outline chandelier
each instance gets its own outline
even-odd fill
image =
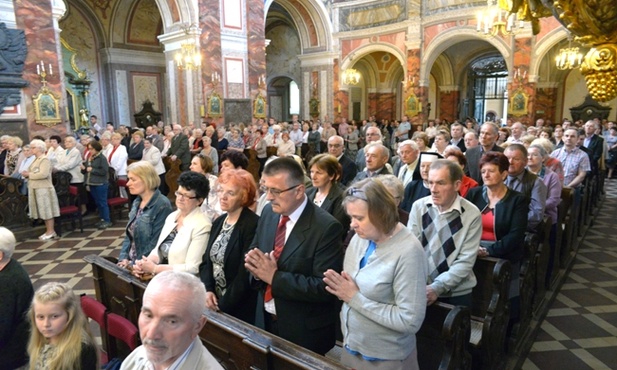
[[[343,83],[347,85],[356,85],[359,83],[361,76],[360,72],[352,68],[348,68],[350,69],[346,69],[343,73]]]
[[[194,71],[199,69],[201,65],[201,55],[198,49],[194,39],[191,39],[186,42],[182,43],[179,51],[175,54],[174,58],[177,66],[180,70],[192,70]],[[198,33],[198,29],[194,29],[194,24],[187,27],[181,27],[187,37],[192,34]]]
[[[568,47],[561,49],[559,53],[556,57],[556,65],[559,70],[576,69],[580,67],[583,59],[583,54],[579,52],[579,47],[571,47],[572,35],[568,35]]]
[[[477,15],[477,32],[489,37],[502,35],[504,36],[514,34],[519,29],[524,27],[524,21],[516,22],[516,13],[510,13],[507,11],[502,9],[498,4],[498,0],[487,0],[487,7]]]

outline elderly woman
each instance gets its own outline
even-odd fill
[[[389,175],[380,175],[379,179],[387,190],[393,197],[397,206],[398,216],[399,214],[399,220],[402,224],[407,225],[409,216],[409,213],[404,210],[400,208],[400,204],[403,198],[404,194],[404,189],[403,182],[394,175],[387,174]]]
[[[543,147],[545,152],[548,154],[548,157],[544,158],[543,165],[545,168],[549,169],[557,175],[563,187],[564,171],[563,166],[561,162],[556,158],[550,156],[550,152],[551,154],[555,148],[555,147],[551,141],[543,138],[538,138],[533,141],[530,145],[539,145]]]
[[[40,240],[48,240],[58,237],[54,230],[54,218],[59,216],[59,205],[56,193],[52,183],[52,166],[49,160],[46,156],[46,145],[44,141],[34,139],[30,144],[31,151],[35,155],[35,159],[27,170],[22,172],[22,177],[28,178],[29,208],[30,218],[35,219],[43,219],[46,227],[46,232],[39,237]]]
[[[313,122],[311,127],[311,131],[310,131],[307,139],[309,147],[309,152],[311,152],[311,147],[312,149],[313,154],[317,154],[321,152],[320,148],[321,138],[321,134],[319,131],[319,124],[315,122]]]
[[[143,141],[144,139],[144,134],[140,130],[136,130],[132,135],[132,143],[130,143],[128,150],[128,160],[138,161],[142,159],[143,155],[143,151],[145,146]]]
[[[267,144],[260,129],[256,129],[253,134],[254,135],[253,144],[251,148],[256,151],[257,158],[260,164],[259,173],[261,175],[267,159]]]
[[[223,213],[220,207],[220,204],[218,196],[218,178],[212,173],[213,165],[212,160],[208,157],[200,154],[192,158],[190,166],[190,170],[193,172],[199,173],[203,175],[208,179],[210,191],[206,200],[201,204],[201,210],[208,216],[211,221],[213,221]]]
[[[164,164],[162,160],[162,156],[160,151],[153,143],[153,138],[145,138],[143,142],[144,148],[142,155],[142,161],[150,163],[154,167],[156,172],[159,177],[159,189],[163,195],[167,195],[168,191],[167,185],[165,181],[165,174],[166,172]]]
[[[224,172],[224,170],[229,169],[242,169],[246,170],[248,167],[248,158],[242,152],[236,151],[227,151],[221,155],[220,173]]]
[[[443,156],[446,148],[449,144],[450,140],[450,135],[447,131],[443,130],[439,130],[435,136],[434,141],[433,148],[429,151],[437,153]]]
[[[0,357],[3,369],[18,369],[28,363],[27,346],[30,330],[30,326],[26,315],[33,298],[33,287],[28,273],[16,259],[12,258],[16,244],[16,239],[12,232],[4,227],[0,227],[0,303],[0,344]]]
[[[231,138],[229,141],[227,148],[229,150],[234,150],[242,152],[243,151],[245,147],[245,143],[240,134],[240,130],[235,127],[230,130],[231,134]]]
[[[204,175],[192,172],[183,172],[178,179],[178,189],[175,194],[177,210],[169,215],[166,219],[155,247],[148,256],[136,262],[133,268],[133,274],[141,278],[145,274],[155,274],[167,270],[182,271],[197,275],[199,271],[199,266],[206,247],[211,227],[211,221],[200,211],[200,206],[207,197],[209,190],[209,183]]]
[[[420,329],[426,311],[426,281],[427,275],[424,252],[419,241],[398,219],[395,200],[378,179],[371,178],[360,181],[348,189],[343,204],[351,219],[351,227],[356,232],[345,254],[344,269],[340,274],[332,269],[323,273],[326,290],[344,302],[341,313],[341,323],[344,345],[340,361],[347,367],[359,369],[373,368],[376,360],[386,369],[418,369],[415,333]]]
[[[248,208],[254,203],[256,191],[255,182],[251,174],[244,170],[229,170],[220,176],[218,193],[223,214],[214,221],[207,246],[200,268],[200,276],[207,290],[206,305],[210,309],[224,312],[251,324],[254,323],[257,295],[257,291],[250,287],[247,271],[244,267],[244,256],[248,251],[255,234],[259,217]]]
[[[77,188],[82,214],[85,214],[87,210],[88,196],[84,183],[84,176],[81,171],[81,163],[82,165],[81,155],[78,149],[76,148],[77,142],[75,138],[71,136],[68,136],[64,138],[64,143],[66,151],[64,155],[59,156],[54,166],[54,170],[59,171],[65,171],[71,174],[72,177],[70,183]]]
[[[277,156],[281,157],[290,155],[294,155],[296,150],[295,145],[290,139],[290,134],[286,131],[284,131],[281,135],[282,141],[279,142],[277,146]]]
[[[227,138],[227,132],[225,128],[226,127],[220,127],[216,130],[218,141],[217,145],[217,149],[223,151],[223,150],[227,150],[229,143],[229,142]]]
[[[212,173],[217,176],[219,172],[219,165],[218,163],[219,159],[218,152],[212,145],[212,140],[210,136],[202,136],[203,147],[200,153],[201,154],[211,159],[213,164],[213,168]]]
[[[7,149],[6,156],[4,164],[4,174],[7,176],[13,176],[17,169],[17,163],[21,154],[22,150],[21,145],[22,147],[23,141],[19,137],[11,136],[6,139],[6,145]]]
[[[436,160],[442,158],[440,154],[429,152],[422,152],[418,161],[418,166],[420,166],[420,173],[421,179],[409,182],[405,188],[403,199],[400,205],[402,209],[409,213],[414,202],[419,199],[430,195],[430,192],[428,182],[428,175],[431,164]]]
[[[124,240],[120,252],[118,265],[122,267],[128,267],[149,254],[155,246],[167,216],[173,211],[169,199],[162,195],[158,188],[160,184],[160,179],[154,166],[146,161],[131,163],[127,168],[128,178],[127,186],[130,193],[136,197],[132,204]]]
[[[17,169],[12,177],[19,179],[21,179],[23,183],[20,187],[20,193],[24,195],[28,195],[27,184],[27,178],[23,178],[21,174],[22,172],[27,170],[34,160],[35,156],[33,155],[29,144],[23,146],[21,154],[17,164]]]
[[[101,221],[95,225],[100,229],[105,229],[111,225],[109,208],[107,203],[108,191],[108,175],[109,169],[107,160],[101,152],[102,148],[101,144],[97,141],[93,140],[87,145],[91,154],[82,167],[82,171],[85,171],[85,183],[89,188],[99,213]]]
[[[128,154],[125,146],[121,144],[122,135],[118,133],[114,133],[111,137],[112,148],[106,153],[109,166],[115,170],[115,174],[118,179],[122,179],[126,180],[126,170],[128,163]],[[120,189],[120,194],[123,198],[127,198],[126,190],[122,187]]]
[[[419,153],[420,152],[424,152],[428,151],[429,140],[430,140],[428,136],[425,132],[417,131],[413,133],[412,140],[414,140],[418,146]]]
[[[459,194],[464,198],[469,190],[470,189],[476,187],[479,185],[475,180],[465,175],[464,174],[464,170],[467,164],[467,161],[465,156],[459,148],[454,146],[449,146],[444,153],[444,158],[454,162],[460,166],[463,171],[463,176],[459,190]]]
[[[171,146],[171,141],[173,140],[174,134],[172,131],[166,133],[163,142],[163,150],[161,151],[161,155],[162,157],[166,157],[169,150]]]
[[[308,200],[325,210],[337,219],[343,227],[345,235],[349,228],[350,220],[343,207],[342,202],[344,195],[343,188],[339,185],[342,172],[342,169],[336,157],[329,154],[321,154],[312,158],[309,164],[310,177],[313,187],[307,188],[306,193]]]
[[[520,309],[519,284],[520,263],[524,253],[523,242],[527,225],[528,202],[523,195],[508,188],[504,183],[508,175],[509,162],[507,157],[501,152],[488,152],[482,156],[479,164],[483,181],[483,186],[470,189],[467,194],[466,198],[478,207],[482,214],[482,233],[478,256],[482,257],[489,256],[509,260],[512,265],[511,282],[509,292],[511,316],[511,322],[518,320]]]

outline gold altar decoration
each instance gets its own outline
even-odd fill
[[[360,72],[355,69],[351,68],[347,68],[343,73],[343,83],[346,85],[356,85],[360,82],[361,76]]]
[[[510,106],[508,112],[516,116],[520,116],[528,114],[527,108],[529,101],[529,96],[523,88],[519,88],[514,91],[511,99],[510,100]]]
[[[178,69],[195,71],[199,69],[201,65],[201,54],[194,39],[182,43],[179,51],[174,56]],[[192,24],[188,26],[180,26],[180,27],[186,36],[197,35],[200,31],[196,24]]]
[[[35,122],[47,127],[51,127],[61,122],[61,119],[59,105],[59,99],[48,87],[46,78],[49,76],[53,76],[53,69],[51,64],[47,67],[41,60],[39,64],[36,65],[37,70],[37,74],[40,78],[43,85],[40,89],[37,94],[33,96],[33,101],[35,117]]]
[[[411,93],[405,101],[405,114],[410,117],[415,116],[422,112],[422,103],[419,98],[414,94],[416,93]]]
[[[517,12],[520,20],[522,15],[532,17],[532,23],[535,35],[539,29],[539,23],[538,18],[554,15],[575,37],[575,41],[591,48],[585,56],[581,68],[581,72],[586,80],[588,89],[594,100],[601,102],[605,102],[617,97],[617,8],[614,0],[555,0],[554,2],[537,0],[499,0],[500,7],[513,12]]]
[[[258,93],[255,98],[253,104],[253,116],[256,118],[266,118],[266,102],[265,98],[260,94],[262,93]]]

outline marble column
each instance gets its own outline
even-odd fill
[[[61,54],[60,49],[58,20],[66,10],[63,5],[52,7],[52,0],[21,0],[14,2],[14,6],[17,28],[26,30],[26,41],[28,48],[28,53],[24,65],[24,74],[23,78],[29,82],[29,86],[24,88],[25,102],[29,134],[30,136],[39,135],[46,137],[55,134],[65,136],[69,128],[68,119],[66,115],[66,103],[64,81],[62,70]],[[37,94],[43,85],[41,78],[37,73],[37,64],[41,70],[41,61],[47,73],[47,86],[49,90],[59,101],[59,111],[61,122],[50,128],[36,123],[32,97]]]
[[[537,84],[535,106],[535,118],[537,119],[542,118],[546,120],[549,119],[553,122],[557,122],[560,117],[557,117],[557,109],[556,105],[559,83],[555,82],[543,82]]]
[[[202,58],[201,80],[204,104],[207,104],[208,100],[212,93],[216,93],[224,97],[223,85],[225,80],[223,73],[221,41],[221,26],[220,22],[221,16],[220,0],[198,0],[199,14],[199,26],[201,33],[199,37],[199,41]],[[224,122],[224,117],[210,119],[216,123]],[[220,81],[213,79],[213,76],[222,76]],[[222,111],[224,114],[224,98],[223,100]],[[205,112],[208,112],[206,106]]]
[[[344,90],[340,90],[341,86],[340,81],[340,61],[338,58],[334,60],[333,71],[333,87],[334,95],[333,93],[334,107],[334,119],[337,123],[341,122],[341,118],[351,119],[349,111],[349,92]]]
[[[441,119],[445,119],[451,122],[458,118],[458,107],[460,96],[459,86],[439,86],[439,102],[438,111],[435,116]]]
[[[519,121],[525,124],[533,124],[535,115],[536,85],[538,77],[529,75],[529,67],[531,62],[532,52],[532,41],[531,37],[515,37],[513,52],[513,70],[512,81],[508,85],[509,106],[508,113],[508,118],[512,118],[515,121]],[[521,105],[524,99],[526,106],[521,111],[511,109]]]
[[[407,52],[407,82],[405,86],[402,103],[404,108],[403,110],[404,114],[407,114],[406,103],[408,98],[413,94],[417,97],[418,103],[418,113],[414,115],[409,115],[409,119],[413,126],[413,131],[421,130],[426,117],[423,107],[426,107],[428,103],[428,88],[426,83],[420,80],[421,73],[421,49],[409,49]]]
[[[247,28],[248,77],[249,87],[249,95],[251,99],[251,105],[252,107],[255,99],[259,94],[267,99],[267,85],[264,83],[259,83],[261,79],[266,79],[266,45],[264,21],[264,1],[260,0],[246,0]],[[265,112],[270,111],[267,106]]]

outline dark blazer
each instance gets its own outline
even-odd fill
[[[525,232],[527,228],[528,200],[521,194],[513,190],[509,189],[501,201],[496,204],[494,211],[494,230],[497,241],[486,247],[490,256],[509,260],[513,263],[520,262],[523,256],[524,250],[523,242],[525,238]],[[476,205],[481,212],[486,208],[488,204],[485,187],[483,186],[470,189],[465,198]]]
[[[422,179],[411,181],[405,188],[404,194],[403,198],[399,207],[408,213],[410,213],[413,203],[417,200],[430,195],[430,190],[424,186]]]
[[[144,147],[143,141],[142,140],[139,144],[135,144],[135,143],[131,144],[128,149],[128,159],[135,160],[141,160],[142,158]]]
[[[457,144],[453,144],[451,139],[450,144],[451,145],[453,145],[458,147],[464,154],[466,151],[466,147],[464,142],[464,138],[461,138]]]
[[[343,234],[340,236],[343,237],[345,232],[350,228],[350,218],[345,211],[342,202],[345,196],[344,189],[337,183],[335,182],[320,207],[322,209],[326,211],[334,217],[343,227]],[[306,190],[306,194],[310,202],[314,201],[318,188],[313,187]]]
[[[188,141],[188,137],[180,132],[179,134],[173,137],[170,147],[168,151],[168,156],[175,155],[181,162],[181,170],[187,170],[190,164],[191,158]]]
[[[397,178],[399,175],[400,170],[405,164],[399,159],[401,158],[397,157],[392,167],[393,167],[393,173]],[[418,154],[418,161],[413,173],[412,180],[419,180],[421,179],[420,168],[420,164],[419,157],[420,159],[420,154]]]
[[[344,185],[350,185],[357,173],[357,168],[354,162],[346,155],[342,155],[339,161],[340,166],[341,164],[342,170],[341,183]]]
[[[334,346],[337,319],[340,310],[335,297],[326,291],[322,276],[327,269],[342,271],[343,253],[341,236],[342,226],[331,215],[308,201],[306,206],[286,241],[285,246],[278,261],[278,269],[273,276],[272,287],[272,294],[275,301],[279,336],[315,352],[323,355]],[[258,248],[267,254],[273,250],[275,234],[279,221],[280,215],[273,212],[270,204],[266,204],[262,212],[251,248]],[[263,294],[266,284],[251,277],[253,284],[261,289],[257,305],[256,325],[265,328],[264,319],[265,315]]]
[[[479,163],[481,158],[484,153],[480,144],[478,146],[468,149],[465,154],[467,161],[467,165],[465,168],[465,174],[470,177],[474,179],[479,185],[483,185],[482,177],[480,172]],[[495,143],[493,147],[490,151],[504,152],[504,149],[496,144]]]
[[[365,179],[371,177],[376,177],[382,175],[386,175],[391,174],[386,165],[384,165],[378,173],[375,173],[371,176],[370,177],[368,173],[367,170],[362,171],[358,172],[353,181],[349,184],[347,185],[352,185],[352,184]]]
[[[250,324],[254,324],[257,293],[249,284],[249,274],[244,265],[244,256],[248,251],[255,235],[259,217],[254,212],[244,207],[228,241],[224,256],[224,273],[227,286],[225,294],[221,297],[217,297],[220,310]],[[206,250],[199,268],[200,277],[208,292],[215,292],[216,283],[213,274],[213,266],[210,256],[211,249],[225,222],[227,214],[223,214],[213,222]]]
[[[604,148],[604,139],[599,136],[594,134],[591,138],[588,146],[587,147],[591,153],[591,160],[592,158],[591,166],[594,173],[598,170],[599,166],[599,162],[602,157]]]

